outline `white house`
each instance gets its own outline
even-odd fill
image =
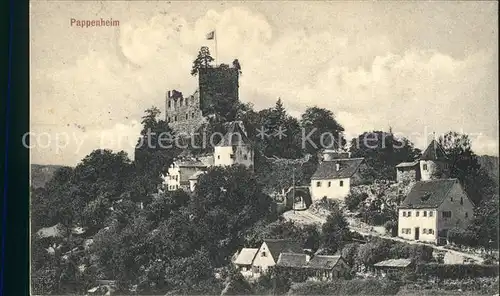
[[[174,191],[180,189],[187,191],[191,190],[190,189],[190,182],[189,178],[195,174],[201,171],[206,171],[208,166],[204,163],[199,160],[177,160],[172,163],[168,170],[167,174],[164,178],[164,183],[167,191]]]
[[[261,273],[265,273],[269,267],[276,265],[276,264],[281,253],[300,253],[304,250],[295,242],[289,240],[281,239],[265,239],[258,251],[253,261],[252,266],[252,271],[259,274]]]
[[[254,163],[254,153],[253,149],[241,122],[237,121],[230,123],[226,133],[222,138],[222,139],[214,148],[214,166],[230,166],[234,164],[241,164],[247,167],[253,167]]]
[[[420,181],[416,183],[400,206],[398,212],[398,236],[410,240],[438,243],[446,238],[448,230],[455,227],[466,227],[472,219],[474,206],[457,179],[439,179],[435,180]]]
[[[317,169],[311,178],[311,183],[310,187],[311,197],[313,202],[321,199],[325,197],[343,200],[350,192],[351,185],[360,179],[358,172],[360,167],[364,160],[363,158],[347,158],[345,159],[332,159],[327,161],[323,161],[319,164]]]

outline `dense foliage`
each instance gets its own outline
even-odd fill
[[[392,132],[374,131],[370,132],[366,132],[351,140],[350,151],[352,157],[364,157],[368,168],[361,172],[364,180],[396,180],[396,175],[395,166],[402,162],[406,162],[416,160],[420,155],[421,151],[415,147],[407,138],[396,138]]]

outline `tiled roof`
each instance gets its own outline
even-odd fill
[[[217,145],[218,146],[225,146],[244,145],[248,145],[250,142],[244,129],[242,126],[243,123],[240,121],[235,121],[230,123],[225,134],[222,139]]]
[[[443,149],[441,145],[435,140],[432,140],[431,142],[420,158],[422,160],[446,160],[446,154]]]
[[[243,248],[239,254],[234,262],[235,264],[242,265],[251,265],[259,249],[255,248]]]
[[[353,158],[349,159],[338,159],[330,161],[324,161],[319,164],[317,169],[311,178],[313,180],[336,179],[349,178],[356,173],[362,163],[364,159],[362,158]],[[337,168],[336,164],[339,164],[339,169],[337,172]]]
[[[329,270],[333,268],[337,264],[341,257],[340,255],[317,255],[313,257],[312,257],[307,266],[308,268],[315,269],[320,269]]]
[[[288,252],[297,253],[302,252],[302,248],[295,242],[290,240],[282,239],[264,239],[264,241],[268,247],[269,251],[274,259],[277,260],[280,254]]]
[[[411,162],[403,162],[397,165],[396,164],[396,168],[408,167],[412,167],[418,165],[419,162],[418,161],[415,161]]]
[[[298,268],[303,267],[307,264],[307,256],[306,254],[294,253],[281,253],[279,256],[276,266],[287,267],[294,267]]]
[[[412,264],[412,260],[410,259],[390,259],[388,260],[382,261],[375,264],[373,265],[376,267],[407,267]]]
[[[401,204],[400,208],[437,208],[444,201],[453,185],[459,181],[456,179],[439,179],[437,180],[420,181],[414,184],[407,196]]]

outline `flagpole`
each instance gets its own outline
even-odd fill
[[[217,35],[216,30],[214,30],[214,34],[215,50],[215,65],[217,68],[217,60],[218,62],[217,57]]]

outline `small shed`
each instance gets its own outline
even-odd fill
[[[415,266],[413,260],[409,259],[391,259],[383,261],[377,263],[373,266],[376,272],[380,275],[384,276],[391,273],[406,272],[408,272],[412,270]]]
[[[330,280],[334,278],[344,277],[345,279],[350,273],[350,268],[340,255],[316,255],[309,260],[307,267],[310,271],[311,277],[321,280]]]

